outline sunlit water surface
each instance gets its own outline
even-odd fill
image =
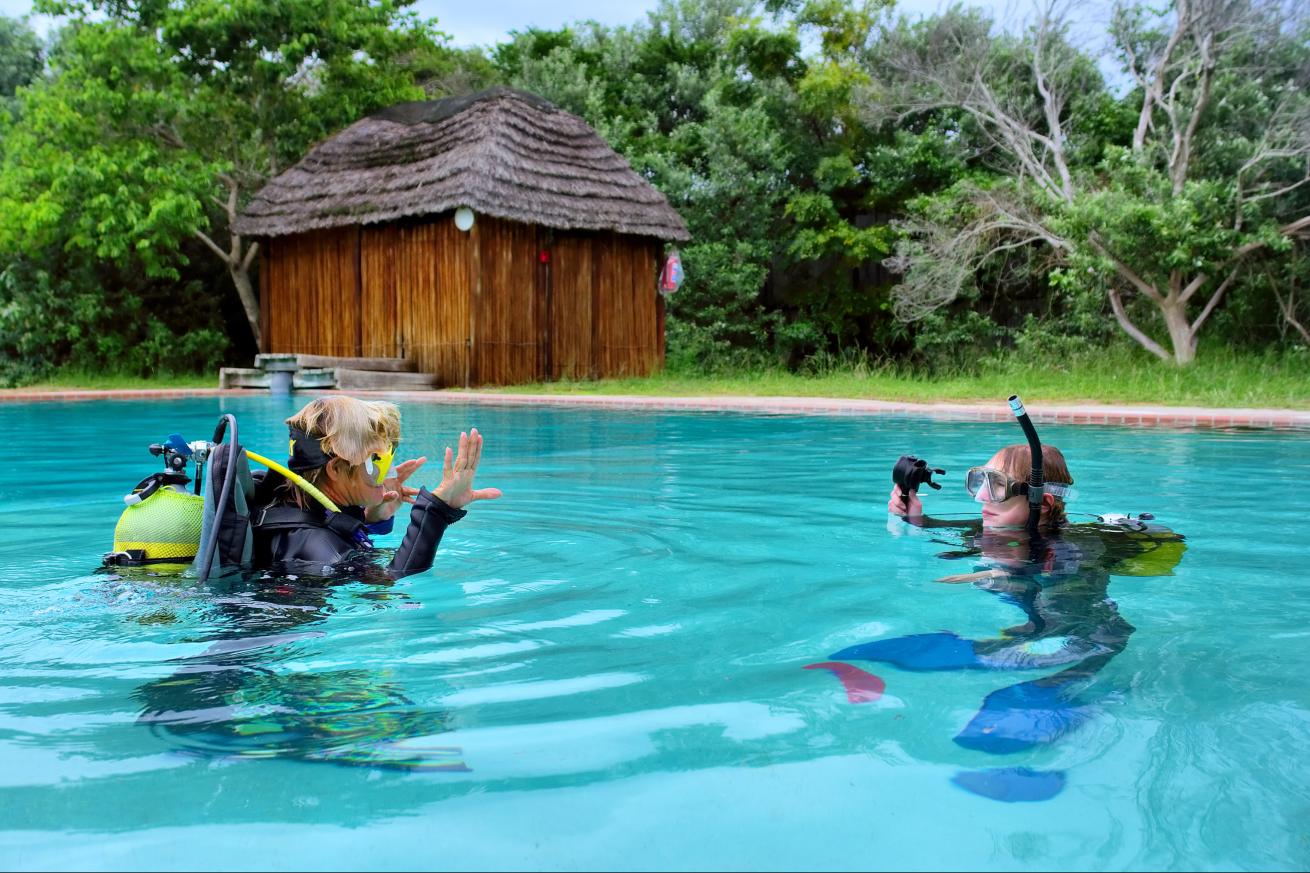
[[[913,532],[885,513],[891,463],[909,451],[947,469],[928,511],[960,516],[976,508],[961,488],[962,472],[1020,436],[1017,426],[875,418],[777,417],[404,405],[405,454],[436,456],[461,427],[477,425],[488,438],[479,481],[506,492],[449,530],[432,571],[385,586],[235,578],[208,584],[96,572],[129,488],[158,465],[144,447],[174,431],[206,438],[221,411],[237,413],[245,445],[280,457],[285,419],[304,399],[253,398],[0,406],[0,868],[468,869],[1305,869],[1310,862],[1310,588],[1307,582],[1310,439],[1304,432],[1187,432],[1046,426],[1040,432],[1071,459],[1082,511],[1149,511],[1188,541],[1172,576],[1109,575],[1108,596],[1135,633],[1086,683],[1084,719],[1050,741],[1001,755],[955,742],[990,693],[1056,672],[971,669],[924,672],[871,661],[846,662],[886,682],[883,694],[854,703],[831,669],[802,669],[852,645],[942,631],[983,640],[1026,619],[1014,603],[971,585],[936,585],[935,578],[978,568],[953,531]],[[993,798],[962,787],[960,774],[996,772],[1060,776],[1046,799]],[[435,461],[418,478],[435,485]]]

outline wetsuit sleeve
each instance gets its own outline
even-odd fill
[[[466,511],[453,508],[422,487],[411,510],[409,526],[400,546],[387,569],[392,578],[398,578],[426,571],[432,566],[437,548],[446,528],[466,515]]]
[[[371,523],[366,523],[365,526],[370,536],[378,536],[390,534],[394,527],[394,517],[390,517],[382,521]]]

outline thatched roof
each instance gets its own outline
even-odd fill
[[[559,229],[607,230],[677,241],[690,239],[684,222],[663,196],[579,118],[532,94],[496,87],[470,96],[397,105],[365,118],[316,146],[296,165],[266,184],[237,219],[234,230],[244,236],[273,237],[324,228],[392,221],[400,218],[435,214],[466,206],[481,214]]]

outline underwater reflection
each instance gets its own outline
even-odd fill
[[[326,635],[315,627],[333,614],[332,593],[345,580],[301,577],[294,579],[245,575],[214,583],[214,610],[220,629],[205,652],[179,661],[174,674],[141,686],[133,695],[143,710],[138,721],[188,755],[228,759],[283,758],[409,770],[468,772],[460,748],[431,742],[431,738],[451,730],[447,711],[419,708],[384,672],[358,668],[319,671],[287,670],[279,664],[279,650],[298,641]],[[365,598],[383,601],[408,599],[401,593],[373,588],[364,593]]]

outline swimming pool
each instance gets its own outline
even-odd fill
[[[430,456],[470,423],[488,437],[479,482],[506,491],[447,532],[433,570],[382,588],[350,583],[319,590],[278,583],[193,584],[95,573],[128,489],[158,465],[144,447],[173,431],[203,439],[223,410],[237,414],[247,446],[275,454],[286,438],[281,422],[305,397],[0,405],[0,868],[636,869],[1303,869],[1310,864],[1310,587],[1305,582],[1310,436],[1303,432],[1192,432],[1042,425],[1042,439],[1064,449],[1079,483],[1071,510],[1149,512],[1188,540],[1172,576],[1111,575],[1108,593],[1135,633],[1093,679],[1086,719],[1055,740],[1003,755],[955,742],[990,693],[1049,671],[911,670],[885,663],[848,662],[886,682],[881,697],[853,704],[830,669],[802,669],[855,644],[944,631],[985,639],[1025,618],[1013,604],[976,587],[932,582],[973,568],[952,531],[910,532],[885,514],[891,463],[909,451],[947,469],[929,513],[969,513],[962,472],[1021,435],[1013,423],[403,405],[407,449]],[[962,788],[958,776],[999,768],[1062,776],[1049,799],[1007,803]]]

